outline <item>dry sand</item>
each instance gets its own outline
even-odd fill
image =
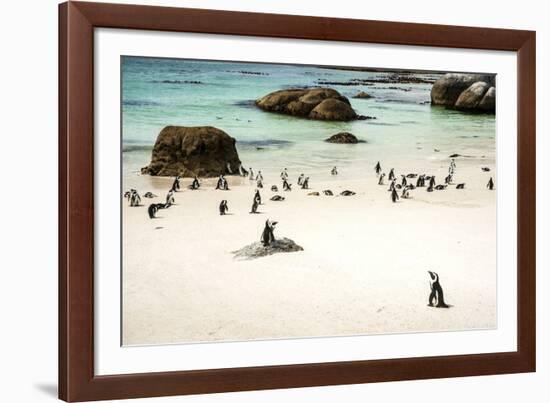
[[[132,208],[123,200],[123,345],[285,338],[403,332],[419,332],[494,328],[496,324],[496,192],[485,189],[488,178],[494,175],[494,160],[457,159],[455,182],[466,182],[466,190],[450,189],[428,193],[424,187],[411,191],[412,199],[391,203],[387,186],[378,186],[374,172],[367,172],[362,180],[347,178],[344,169],[335,181],[328,172],[325,177],[311,177],[309,191],[296,188],[291,192],[283,192],[277,172],[264,173],[263,205],[259,208],[260,214],[249,214],[256,183],[237,177],[229,177],[230,191],[214,191],[214,180],[204,180],[200,191],[187,190],[190,179],[182,179],[182,190],[175,195],[177,204],[166,210],[160,210],[157,219],[148,219],[147,206],[150,202],[162,203],[173,179],[134,175],[124,178],[124,188],[136,187],[142,195],[149,190],[160,196],[153,200],[142,198],[144,206]],[[267,218],[279,221],[274,236],[290,238],[303,247],[305,251],[273,255],[248,261],[236,260],[231,252],[258,240]],[[428,270],[439,272],[449,310],[427,307],[429,291]],[[432,161],[423,166],[407,167],[395,166],[397,174],[421,171],[436,175],[440,184],[447,172],[447,163]],[[307,196],[308,192],[330,189],[336,194],[347,189],[357,192],[356,196]],[[228,199],[229,215],[220,217],[217,206],[222,199]],[[272,184],[278,185],[283,202],[270,201]],[[480,166],[490,166],[491,173],[482,172]],[[291,172],[291,182],[295,182],[299,172]]]

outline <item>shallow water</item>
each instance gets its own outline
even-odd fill
[[[359,79],[377,79],[387,77],[391,72],[372,72],[350,71],[306,66],[124,57],[122,63],[122,100],[123,173],[132,175],[149,162],[151,149],[159,132],[167,125],[198,126],[209,125],[218,127],[237,139],[237,149],[244,166],[267,172],[278,172],[284,167],[309,174],[325,172],[333,166],[344,167],[353,178],[361,175],[379,160],[391,163],[398,161],[422,162],[447,160],[450,154],[456,153],[491,162],[495,156],[495,115],[479,115],[463,113],[429,105],[431,84],[392,84],[378,83],[348,86],[334,84],[326,85],[348,96],[356,113],[376,117],[376,119],[350,122],[333,122],[315,121],[265,112],[254,106],[253,101],[270,92],[284,88],[322,85],[322,80],[341,82]],[[367,143],[344,145],[327,143],[323,140],[340,131],[349,131]],[[372,99],[355,99],[351,97],[360,91],[365,91],[372,95]],[[440,73],[415,73],[417,77],[434,80]]]

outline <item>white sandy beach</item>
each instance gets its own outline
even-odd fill
[[[330,165],[325,175],[310,176],[310,190],[300,190],[294,183],[293,192],[283,192],[278,172],[265,172],[260,214],[249,214],[256,183],[239,177],[228,177],[231,191],[214,190],[215,180],[203,180],[199,191],[188,190],[189,178],[182,179],[182,190],[175,195],[176,205],[158,212],[158,219],[149,219],[146,208],[150,202],[162,203],[173,179],[134,175],[124,177],[124,189],[137,188],[141,195],[150,190],[160,197],[153,199],[142,198],[143,207],[130,207],[123,199],[123,345],[131,345],[305,337],[402,332],[417,332],[495,328],[496,321],[496,192],[485,189],[488,178],[495,175],[494,159],[458,158],[455,183],[466,182],[466,190],[449,189],[428,193],[424,187],[411,191],[412,199],[391,203],[388,185],[378,186],[373,163],[362,179],[348,177],[343,167],[337,179],[330,177]],[[278,221],[275,237],[289,237],[304,248],[303,252],[283,253],[247,261],[236,260],[231,252],[258,240],[267,218]],[[393,164],[397,177],[411,172],[435,174],[439,185],[447,173],[448,161],[436,160],[405,166],[396,161],[381,161],[385,173]],[[449,310],[427,307],[429,291],[428,269],[439,273]],[[336,194],[347,189],[357,192],[356,196],[307,196],[308,192],[330,189]],[[272,184],[276,184],[286,200],[281,202],[270,201]],[[229,215],[220,217],[217,206],[222,199],[228,200]],[[295,183],[299,173],[289,167],[290,181]],[[491,173],[481,172],[481,166],[491,167]]]

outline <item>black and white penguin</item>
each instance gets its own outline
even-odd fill
[[[445,185],[437,185],[435,186],[435,190],[445,190],[447,187],[446,183]]]
[[[304,179],[304,175],[302,172],[298,178],[297,183],[300,187],[302,184]]]
[[[254,201],[258,203],[259,205],[262,204],[261,200],[261,196],[259,190],[256,190],[254,196]]]
[[[271,197],[270,200],[275,201],[284,201],[285,199],[285,197],[279,195],[275,195]]]
[[[407,179],[405,175],[402,175],[402,180],[401,185],[402,187],[406,187],[407,185]]]
[[[166,205],[170,206],[175,203],[174,192],[171,190],[167,193],[166,198]]]
[[[437,273],[430,271],[428,271],[430,278],[430,288],[429,301],[428,306],[440,308],[449,308],[449,305],[446,304],[444,300],[444,295],[443,290],[439,281],[439,277]]]
[[[141,200],[141,198],[138,193],[137,190],[133,189],[131,190],[130,201],[130,205],[131,207],[135,207],[140,206]]]
[[[429,187],[433,188],[436,185],[435,176],[430,176],[429,181]]]
[[[404,187],[401,195],[401,198],[405,199],[409,199],[410,197],[410,193],[407,186],[406,188],[405,186],[405,189]]]
[[[410,173],[405,176],[410,179],[415,178],[419,175],[415,173]]]
[[[180,190],[180,175],[176,176],[172,185],[172,186],[171,190],[175,192],[178,192],[176,191]]]
[[[341,196],[351,196],[357,194],[354,192],[349,190],[345,190],[340,193]]]
[[[256,180],[259,181],[257,180],[263,181],[263,176],[261,172],[261,170],[259,170],[256,176]]]
[[[488,182],[486,186],[489,190],[494,190],[494,182],[492,177],[491,177]]]
[[[276,192],[278,192],[278,187],[276,185],[272,185],[271,190],[271,191]]]
[[[458,184],[456,185],[456,189],[465,189],[465,183],[460,183],[462,184]]]
[[[396,183],[395,177],[393,180],[392,178],[388,191],[390,191],[391,192],[395,190],[395,185],[396,187],[395,181]]]
[[[161,209],[165,208],[165,205],[161,203],[156,203],[158,204],[153,204],[149,205],[148,210],[148,214],[150,219],[156,218],[156,214],[159,209]]]
[[[156,195],[151,192],[146,192],[143,197],[148,198],[153,198],[157,197]]]
[[[445,180],[445,184],[452,184],[452,182],[453,178],[451,173],[448,173],[450,174],[446,176]]]
[[[303,181],[301,187],[303,189],[309,189],[309,177],[306,177]]]
[[[327,196],[333,196],[333,192],[332,191],[327,189],[328,190],[323,190],[323,194]]]
[[[224,179],[222,174],[220,174],[216,185],[216,190],[220,190],[224,188]]]
[[[384,179],[386,175],[387,174],[383,173],[379,176],[378,185],[384,185],[385,183],[384,184]]]
[[[284,168],[280,175],[281,179],[287,180],[288,179],[288,175],[287,168]]]
[[[338,175],[337,167],[335,166],[334,166],[331,171],[331,175]]]
[[[275,221],[266,220],[265,224],[264,229],[261,236],[261,242],[265,248],[269,246],[275,241],[274,233],[275,225],[278,223]]]
[[[249,180],[254,180],[254,175],[253,170],[250,166],[249,168]]]
[[[392,181],[395,179],[394,168],[391,168],[390,172],[389,173],[388,178],[391,182]]]
[[[261,178],[257,179],[257,188],[263,188],[263,184],[261,179],[259,179]]]
[[[480,169],[484,172],[490,172],[490,168],[488,167],[483,167]]]
[[[399,196],[396,189],[394,188],[391,194],[391,199],[393,203],[397,202],[399,200]]]
[[[419,175],[416,183],[416,187],[424,187],[425,175]]]
[[[288,183],[286,179],[283,179],[283,190],[286,191],[291,191],[291,184]]]
[[[257,214],[258,203],[256,199],[257,198],[254,198],[252,207],[251,208],[250,214]]]
[[[375,171],[378,176],[382,170],[381,166],[379,160],[375,166]]]
[[[227,211],[228,211],[227,200],[222,200],[219,206],[219,211],[220,215],[226,215]]]

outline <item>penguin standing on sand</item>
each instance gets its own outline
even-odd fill
[[[189,189],[194,190],[195,190],[199,189],[200,185],[199,181],[197,177],[198,176],[195,176],[190,186],[189,185]]]
[[[375,166],[375,171],[377,175],[381,175],[380,174],[382,170],[379,160]]]
[[[256,178],[257,182],[258,180],[263,181],[263,176],[261,172],[261,170],[259,170],[257,176],[256,174]]]
[[[261,236],[261,242],[265,248],[271,245],[271,243],[275,241],[274,233],[275,225],[278,223],[275,221],[271,222],[270,220],[266,220],[264,229]]]
[[[263,188],[263,183],[261,178],[258,178],[256,182],[257,182],[257,188]]]
[[[218,179],[217,184],[215,189],[218,190],[223,189],[224,185],[223,183],[224,181],[223,175],[221,174],[220,174]]]
[[[443,290],[439,282],[439,278],[438,274],[434,272],[428,271],[430,278],[430,289],[431,291],[429,297],[429,301],[428,306],[440,308],[450,308],[444,301],[444,297]],[[436,305],[433,303],[436,302]]]
[[[291,191],[291,186],[287,181],[286,179],[283,179],[283,190],[286,191]]]
[[[402,193],[401,198],[405,199],[409,199],[410,198],[410,194],[408,188],[409,187],[404,187]]]
[[[175,192],[179,190],[180,190],[180,175],[176,176],[173,183],[172,188],[171,190]]]
[[[298,178],[297,183],[300,187],[302,184],[304,179],[304,175],[302,172]]]
[[[141,198],[138,193],[137,190],[133,189],[131,190],[130,199],[130,206],[133,207],[140,206],[141,200]]]
[[[433,188],[436,185],[435,176],[431,176],[430,179],[429,183],[429,187]]]
[[[395,188],[392,190],[391,197],[393,203],[394,203],[399,200],[399,196],[396,189]]]
[[[331,171],[331,175],[338,175],[337,167],[335,166],[334,166]]]
[[[402,187],[406,187],[407,185],[407,179],[405,175],[402,175],[402,181],[401,183]]]
[[[303,180],[301,188],[304,189],[309,189],[309,177],[307,177]]]
[[[256,190],[254,197],[254,201],[258,203],[258,204],[262,204],[261,200],[261,196],[259,190]]]
[[[168,207],[175,203],[174,193],[171,189],[167,194],[166,199],[166,204]]]
[[[254,198],[252,207],[251,208],[250,214],[257,214],[258,212],[257,213],[258,204],[259,204],[256,198]]]
[[[253,171],[251,167],[249,167],[249,180],[254,180],[254,175]]]
[[[227,210],[228,212],[227,200],[222,200],[219,206],[219,211],[220,215],[226,215]]]
[[[285,169],[281,172],[281,179],[286,180],[288,179],[288,175],[287,168],[283,168]]]
[[[392,192],[393,191],[394,191],[396,186],[395,185],[395,181],[396,183],[395,177],[393,180],[392,178],[388,191]]]
[[[390,173],[389,171],[388,179],[392,181],[395,179],[394,168],[391,168]]]
[[[379,176],[378,185],[384,185],[384,179],[386,175],[387,174],[383,173]]]
[[[451,172],[445,179],[445,184],[452,184],[452,182],[453,178]]]
[[[494,190],[494,182],[492,177],[490,177],[489,181],[486,186],[489,190]]]

